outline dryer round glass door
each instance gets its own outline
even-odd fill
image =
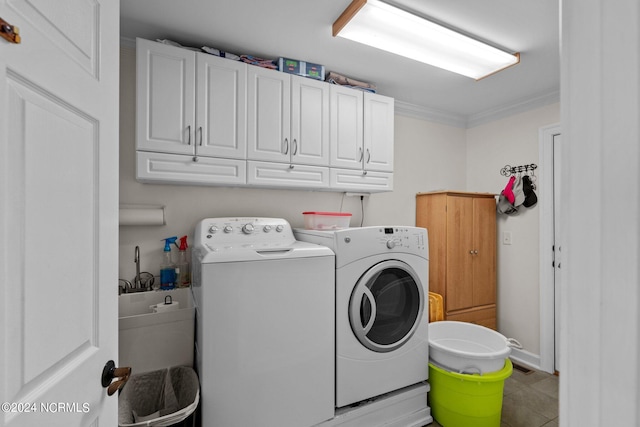
[[[358,340],[366,347],[377,352],[390,352],[404,345],[411,337],[417,328],[422,317],[424,305],[424,293],[422,284],[414,270],[406,263],[395,260],[388,260],[375,265],[366,272],[359,280],[353,290],[349,304],[349,318],[352,329]]]

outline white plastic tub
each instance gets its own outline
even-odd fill
[[[452,321],[440,321],[429,324],[429,352],[430,360],[436,365],[450,371],[460,373],[475,373],[484,374],[498,371],[504,368],[506,359],[511,353],[510,340],[501,334],[483,326],[464,322]]]

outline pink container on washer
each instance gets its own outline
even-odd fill
[[[316,230],[336,230],[350,227],[349,226],[352,214],[350,213],[336,212],[303,212],[305,229]]]

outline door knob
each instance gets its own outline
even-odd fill
[[[131,367],[116,368],[113,360],[109,360],[104,366],[101,378],[101,383],[104,388],[107,388],[107,392],[108,396],[113,395],[117,390],[121,389],[128,380],[131,374]]]
[[[0,17],[0,37],[1,37],[12,43],[18,44],[21,43],[20,32],[18,27],[11,25]]]

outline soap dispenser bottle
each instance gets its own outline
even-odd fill
[[[176,278],[176,265],[172,262],[171,255],[171,244],[175,244],[177,237],[175,236],[169,238],[163,239],[165,242],[165,244],[163,256],[163,260],[160,267],[160,289],[167,290],[175,288]]]
[[[180,243],[178,255],[178,259],[176,265],[178,272],[177,287],[188,287],[190,284],[190,265],[187,253],[187,236],[185,235],[179,239]]]

